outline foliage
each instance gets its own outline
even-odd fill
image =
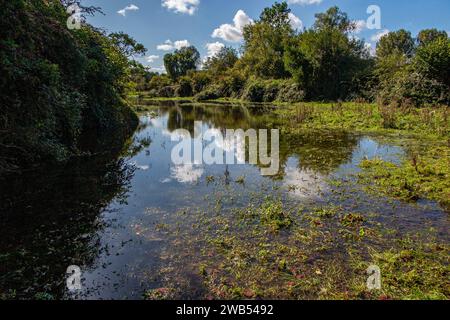
[[[419,33],[416,45],[409,32],[401,30],[389,34],[383,37],[377,47],[377,55],[376,72],[380,80],[379,99],[382,104],[388,104],[393,102],[400,106],[408,104],[418,107],[430,104],[450,104],[450,40],[440,32],[436,30],[425,30]]]
[[[234,48],[225,46],[214,56],[208,58],[204,64],[204,69],[210,72],[211,74],[216,76],[224,73],[229,69],[234,67],[234,66],[238,60],[238,53]]]
[[[178,49],[173,53],[166,54],[164,57],[164,63],[167,73],[173,80],[177,79],[182,76],[186,75],[190,70],[196,70],[198,65],[200,64],[200,55],[197,49],[192,46],[191,46]]]
[[[446,32],[435,29],[424,29],[414,38],[411,33],[403,29],[385,34],[378,43],[375,57],[371,54],[364,41],[353,36],[357,25],[348,15],[337,7],[331,7],[325,12],[316,14],[314,25],[310,29],[293,30],[291,23],[291,11],[285,1],[263,9],[259,19],[245,26],[243,32],[244,42],[239,55],[236,50],[226,46],[216,55],[205,60],[202,71],[195,70],[199,61],[198,51],[192,47],[179,50],[165,57],[166,68],[171,81],[167,83],[167,78],[153,78],[148,87],[154,95],[169,97],[192,94],[199,100],[223,98],[232,98],[255,102],[341,101],[380,102],[383,111],[386,107],[407,106],[422,107],[429,104],[446,105],[450,104],[450,43]],[[190,80],[191,91],[188,84]]]
[[[137,118],[124,102],[129,82],[130,64],[123,52],[142,52],[142,47],[128,37],[129,42],[118,46],[118,39],[125,36],[110,36],[84,23],[80,30],[69,30],[66,25],[67,17],[64,6],[58,0],[44,1],[19,0],[3,2],[0,17],[0,72],[2,76],[0,83],[0,102],[2,106],[0,147],[1,151],[0,171],[13,170],[29,166],[44,160],[55,160],[62,161],[85,150],[82,142],[86,136],[95,132],[99,140],[107,131],[114,130],[120,136],[125,137],[137,123]]]
[[[285,49],[285,43],[294,32],[289,22],[289,16],[290,10],[284,1],[282,4],[276,3],[270,8],[265,8],[259,20],[253,24],[247,25],[244,29],[244,53],[242,59],[242,63],[247,72],[257,77],[266,78],[274,78],[276,79],[289,77],[289,73],[285,70],[283,58]]]

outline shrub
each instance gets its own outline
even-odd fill
[[[279,90],[278,95],[276,100],[282,102],[289,102],[293,103],[300,102],[304,101],[305,97],[305,93],[298,84],[292,81],[286,81],[280,86]]]
[[[175,93],[174,91],[175,96],[180,97],[190,97],[193,95],[193,91],[191,83],[191,79],[188,77],[181,77],[178,82],[178,84],[175,88]]]
[[[402,107],[408,105],[419,107],[427,105],[448,104],[450,103],[450,91],[448,86],[436,80],[427,77],[415,71],[406,70],[402,72],[397,73],[391,80],[384,84],[378,95],[378,100],[380,104],[385,105],[395,103]]]
[[[201,92],[197,94],[194,98],[194,100],[199,101],[204,101],[217,99],[222,97],[219,86],[214,85],[207,88]]]
[[[160,88],[158,91],[158,97],[163,97],[168,98],[175,97],[175,93],[177,89],[178,91],[178,86],[167,86]]]
[[[189,72],[188,74],[189,79],[190,78],[193,95],[195,95],[201,92],[207,88],[207,86],[211,84],[212,80],[211,81],[211,77],[208,72],[202,71],[197,71],[193,72]]]
[[[282,81],[278,80],[267,80],[253,79],[248,81],[245,87],[242,95],[242,99],[247,101],[256,102],[272,102],[276,100],[281,86]]]

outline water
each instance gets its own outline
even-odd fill
[[[448,216],[436,203],[423,201],[418,204],[403,203],[367,193],[354,176],[360,171],[358,165],[362,159],[379,157],[399,164],[405,150],[397,145],[381,143],[378,138],[342,132],[304,132],[296,134],[281,134],[280,149],[281,167],[280,174],[274,177],[262,177],[258,165],[193,165],[175,166],[171,161],[171,151],[176,142],[171,141],[174,131],[181,128],[193,133],[195,121],[202,121],[204,129],[264,128],[277,126],[278,119],[271,116],[271,108],[259,106],[183,104],[159,104],[140,114],[141,124],[133,139],[133,144],[126,153],[118,156],[103,155],[88,159],[81,159],[61,168],[47,168],[2,182],[2,199],[0,259],[0,294],[18,297],[36,297],[94,299],[141,299],[146,291],[174,284],[184,288],[175,298],[204,298],[208,293],[198,272],[199,256],[205,245],[202,235],[217,227],[214,223],[208,229],[191,229],[191,225],[203,223],[200,217],[223,216],[224,221],[231,221],[233,209],[260,203],[268,195],[279,198],[289,207],[314,208],[331,204],[353,212],[374,216],[374,223],[389,226],[398,234],[433,229],[437,238],[447,239]],[[68,265],[79,265],[83,273],[83,291],[73,293],[66,291],[65,272]],[[251,235],[241,234],[245,241],[252,241]],[[338,185],[332,181],[346,181]]]

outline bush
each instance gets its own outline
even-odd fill
[[[254,79],[249,81],[245,87],[242,95],[242,99],[247,101],[256,102],[272,102],[276,100],[284,101],[278,98],[285,98],[286,92],[281,95],[280,94],[281,89],[285,89],[287,81],[279,80],[260,80]],[[293,92],[290,94],[294,96]],[[300,94],[298,91],[296,95]],[[301,94],[302,98],[303,94]]]
[[[280,86],[279,90],[278,95],[276,100],[282,102],[288,102],[293,103],[300,102],[304,101],[305,97],[305,92],[299,87],[301,86],[292,81],[286,81]]]
[[[222,95],[220,89],[217,85],[214,85],[207,88],[201,92],[197,94],[194,98],[194,100],[199,101],[204,101],[217,99],[222,97]]]
[[[247,101],[254,102],[263,102],[264,100],[265,87],[263,81],[259,80],[250,80],[247,84],[242,95],[242,99]]]
[[[193,95],[193,91],[191,83],[191,79],[188,77],[181,77],[178,82],[178,84],[175,88],[175,93],[174,91],[175,96],[180,97],[190,97]]]
[[[394,103],[399,105],[400,107],[407,106],[422,107],[420,106],[431,105],[450,104],[450,91],[448,86],[436,80],[430,79],[425,76],[414,71],[407,70],[396,74],[390,81],[383,85],[383,87],[378,96],[378,100],[380,104],[385,105]]]
[[[196,71],[192,72],[192,71],[187,74],[190,79],[193,95],[195,95],[201,92],[207,88],[207,86],[211,84],[212,80],[211,81],[211,76],[205,71]]]
[[[227,97],[232,97],[237,98],[241,96],[246,83],[246,80],[244,76],[238,72],[232,71],[225,76],[219,79],[218,83],[222,96]]]
[[[158,90],[158,95],[156,96],[161,97],[170,98],[175,97],[175,92],[180,89],[179,88],[176,84],[175,86],[167,86],[163,87]]]
[[[37,1],[25,0],[2,1],[0,13],[0,104],[2,111],[0,119],[0,175],[7,172],[16,171],[43,163],[65,162],[71,157],[87,151],[97,151],[104,139],[110,139],[114,133],[117,141],[124,141],[138,125],[138,120],[125,101],[130,80],[130,63],[113,37],[87,24],[73,32],[66,27],[67,13],[60,0]]]

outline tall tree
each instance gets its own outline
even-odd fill
[[[393,55],[400,55],[405,57],[410,58],[414,55],[415,46],[415,42],[409,31],[402,29],[395,32],[391,32],[381,38],[377,45],[376,52],[377,57],[380,59]]]
[[[440,38],[447,39],[448,37],[447,32],[445,31],[440,31],[434,28],[435,29],[427,29],[420,31],[417,38],[417,42],[419,46],[423,46],[428,44]]]
[[[320,13],[315,15],[314,29],[318,31],[337,30],[346,33],[354,30],[356,27],[355,23],[351,21],[346,13],[342,11],[336,6],[330,8],[324,13]]]
[[[189,46],[177,50],[173,53],[166,54],[164,57],[164,63],[167,73],[172,79],[176,79],[187,74],[191,70],[196,70],[200,62],[200,54],[197,49],[193,46]]]
[[[216,75],[222,73],[231,68],[235,65],[238,60],[238,54],[235,48],[224,46],[215,56],[208,58],[204,64],[204,69],[210,71],[211,73]]]
[[[289,13],[291,12],[286,2],[276,3],[271,8],[265,8],[258,21],[244,28],[244,48],[243,63],[249,73],[258,77],[267,78],[284,78],[290,76],[285,68],[283,59],[285,48],[285,44],[294,33],[290,24]]]
[[[347,34],[352,30],[353,25],[347,15],[341,11],[336,6],[323,13],[316,15],[316,21],[313,28],[293,38],[287,46],[285,58],[286,67],[303,88],[305,88],[310,99],[332,99],[345,98],[351,93],[354,81],[361,71],[365,70],[367,66],[368,55],[362,41],[351,38]]]

